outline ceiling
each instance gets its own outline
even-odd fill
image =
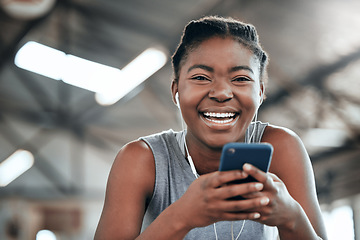
[[[35,41],[79,57],[118,68],[123,67],[148,47],[161,46],[168,50],[168,58],[177,45],[183,28],[188,21],[206,15],[218,15],[231,16],[253,24],[257,27],[263,47],[270,55],[268,95],[260,110],[259,120],[291,128],[300,135],[311,156],[316,175],[320,200],[325,202],[359,193],[358,184],[360,180],[360,30],[359,1],[353,0],[320,0],[316,1],[254,0],[186,0],[178,1],[152,0],[60,0],[45,16],[32,20],[19,20],[8,15],[1,9],[0,14],[0,163],[19,148],[30,150],[35,156],[35,163],[33,167],[9,185],[0,189],[0,197],[18,196],[36,199],[62,199],[72,197],[82,197],[102,199],[109,170],[116,154],[123,145],[142,136],[171,128],[177,130],[181,129],[177,109],[171,100],[170,85],[172,75],[170,62],[136,89],[112,106],[101,106],[95,102],[94,93],[20,69],[14,65],[14,57],[19,48],[29,41]]]

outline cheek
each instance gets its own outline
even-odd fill
[[[207,96],[209,90],[205,88],[207,87],[202,86],[198,86],[191,84],[184,84],[180,83],[179,86],[178,90],[180,95],[180,101],[184,106],[191,107],[195,107],[200,103],[203,98]]]
[[[255,106],[258,107],[260,106],[262,100],[261,99],[261,95],[262,97],[260,86],[257,86],[253,88],[252,92],[252,96]]]
[[[181,102],[181,106],[183,114],[183,118],[184,116],[186,118],[187,116],[192,117],[192,115],[196,114],[198,105],[201,100],[201,97],[200,97],[198,92],[185,91],[187,92],[183,92],[180,102]]]
[[[178,88],[179,94],[179,100],[182,114],[184,118],[193,110],[196,105],[196,96],[198,93],[185,86],[183,86],[179,85],[179,90]]]
[[[250,112],[252,109],[256,109],[259,106],[260,100],[258,93],[256,93],[256,91],[249,90],[251,91],[242,91],[237,93],[237,98],[238,96],[239,101],[243,108],[248,109]]]

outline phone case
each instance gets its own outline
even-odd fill
[[[232,142],[224,145],[221,158],[220,163],[219,171],[226,171],[238,169],[242,170],[242,168],[245,163],[249,163],[253,165],[266,173],[268,171],[271,161],[273,150],[272,145],[267,143],[242,143]],[[246,182],[257,181],[250,176],[248,178],[235,182],[238,183],[242,183]]]

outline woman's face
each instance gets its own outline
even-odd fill
[[[173,95],[178,91],[181,109],[184,120],[187,125],[188,133],[187,138],[189,143],[197,143],[212,148],[221,148],[225,143],[229,142],[244,141],[245,132],[252,119],[260,103],[263,87],[259,80],[259,62],[252,52],[236,41],[231,38],[224,38],[215,37],[203,42],[189,54],[180,71],[178,83],[173,83],[172,89]]]

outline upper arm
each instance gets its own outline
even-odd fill
[[[141,226],[146,207],[147,201],[151,198],[154,186],[155,178],[155,167],[154,158],[151,150],[145,142],[141,141],[135,141],[124,146],[117,155],[110,172],[107,185],[104,207],[97,230],[95,235],[95,239],[134,239],[140,234]]]
[[[273,159],[270,167],[270,171],[278,176],[284,183],[291,196],[301,205],[318,235],[325,235],[325,230],[317,197],[313,170],[309,156],[300,138],[293,132],[287,129],[270,126],[267,127],[263,137],[263,141],[271,143],[274,148]]]

